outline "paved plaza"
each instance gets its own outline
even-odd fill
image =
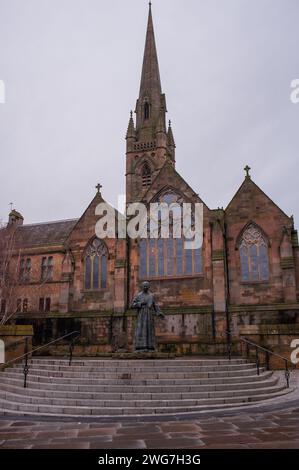
[[[154,449],[183,449],[200,448],[215,449],[219,448],[240,449],[267,449],[271,448],[290,449],[299,449],[299,402],[297,408],[266,413],[249,413],[241,412],[230,416],[216,417],[210,416],[197,419],[178,421],[146,422],[134,423],[130,422],[116,423],[67,423],[6,419],[0,420],[0,449],[18,448],[27,449],[121,449],[143,448]]]

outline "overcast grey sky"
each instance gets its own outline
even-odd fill
[[[0,219],[7,220],[10,201],[23,215],[26,223],[79,217],[94,196],[96,182],[102,182],[104,198],[115,205],[118,193],[123,193],[125,186],[125,136],[130,110],[134,108],[138,94],[148,9],[147,0],[0,0],[0,77],[6,84],[6,104],[0,104],[0,154],[1,158]],[[290,102],[290,82],[299,76],[299,0],[153,0],[153,14],[161,77],[177,146],[177,169],[211,209],[227,205],[244,178],[243,166],[251,165],[253,179],[284,211],[295,216],[295,224],[299,227],[298,179],[299,106]]]

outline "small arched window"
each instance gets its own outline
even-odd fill
[[[108,254],[107,249],[104,243],[98,238],[94,238],[87,248],[84,261],[85,267],[85,274],[84,285],[86,290],[95,290],[101,288],[106,288],[107,284],[107,264]]]
[[[268,245],[267,241],[259,228],[255,224],[250,224],[244,231],[241,238],[239,246],[241,269],[241,277],[243,282],[269,281],[269,268]]]
[[[145,102],[144,107],[144,117],[145,121],[147,119],[149,119],[150,115],[150,107],[148,102]]]
[[[143,187],[147,187],[151,185],[152,178],[151,177],[151,170],[147,162],[146,161],[143,165],[141,174],[142,176],[142,185]]]

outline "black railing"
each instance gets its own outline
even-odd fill
[[[235,337],[234,340],[240,343],[241,346],[240,351],[242,356],[244,355],[243,346],[245,347],[245,353],[247,358],[250,359],[250,355],[252,348],[254,351],[255,359],[257,375],[260,375],[260,353],[263,353],[265,357],[266,370],[270,370],[270,358],[271,356],[279,358],[284,364],[284,368],[286,383],[286,387],[289,388],[290,384],[290,373],[292,368],[294,367],[290,360],[262,346],[247,339],[248,338]],[[227,331],[225,332],[227,339],[227,352],[229,360],[231,360],[232,352],[232,333]]]
[[[63,340],[67,338],[69,339],[69,366],[71,365],[73,356],[74,343],[76,339],[80,336],[80,331],[73,331],[46,344],[34,349],[29,352],[29,337],[25,337],[25,345],[24,354],[1,365],[1,369],[3,370],[10,365],[20,360],[25,359],[24,364],[23,370],[24,378],[24,388],[28,387],[27,386],[27,378],[29,371],[28,357],[34,353],[51,345]]]

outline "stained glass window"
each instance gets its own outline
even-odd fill
[[[202,250],[199,248],[198,248],[194,250],[194,272],[197,273],[201,273],[202,269]]]
[[[264,245],[263,245],[260,247],[259,254],[260,274],[261,280],[268,280],[269,278],[269,271],[268,252],[268,247]]]
[[[241,268],[241,277],[244,282],[266,281],[269,280],[269,268],[268,245],[267,241],[262,233],[256,225],[250,224],[245,230],[242,235],[239,247]]]
[[[180,205],[183,201],[182,197],[171,190],[168,190],[156,201],[168,204],[177,204],[178,206],[174,207],[174,218],[170,217],[170,238],[144,238],[139,241],[139,277],[142,279],[160,277],[173,277],[198,274],[202,274],[202,249],[186,249],[184,244],[185,240],[183,237],[179,238],[174,238],[172,225],[176,215],[180,215],[181,209]],[[151,221],[152,226],[161,225],[161,213],[159,212],[157,221]],[[161,235],[161,230],[158,234]]]
[[[107,286],[107,257],[104,253],[101,258],[101,288],[106,288]]]
[[[155,241],[156,240],[153,239],[149,240],[149,274],[150,276],[154,276],[156,272],[156,265],[155,260],[156,262],[156,256]]]
[[[173,249],[174,245],[173,240],[174,239],[171,238],[167,239],[167,275],[170,276],[174,274],[174,254]]]
[[[242,279],[244,281],[249,281],[249,266],[248,247],[246,246],[241,246],[240,249],[240,259],[241,263]]]
[[[85,260],[85,289],[90,289],[91,287],[91,259],[89,255]]]
[[[103,242],[99,238],[95,238],[87,248],[85,258],[85,280],[84,284],[86,290],[95,290],[100,288],[106,288],[107,282],[107,251],[106,247]]]
[[[141,278],[145,278],[147,275],[147,242],[145,239],[141,239],[140,242],[140,276]]]
[[[189,249],[183,251],[185,251],[185,270],[186,274],[192,274],[192,260],[193,250]]]
[[[165,263],[164,256],[164,240],[160,238],[157,242],[158,248],[158,276],[164,276],[165,271],[164,268],[164,261]]]
[[[176,239],[176,274],[179,275],[183,274],[183,241],[181,237],[180,239]]]
[[[93,259],[93,288],[97,289],[99,286],[99,261],[100,259],[98,255],[95,255]]]

